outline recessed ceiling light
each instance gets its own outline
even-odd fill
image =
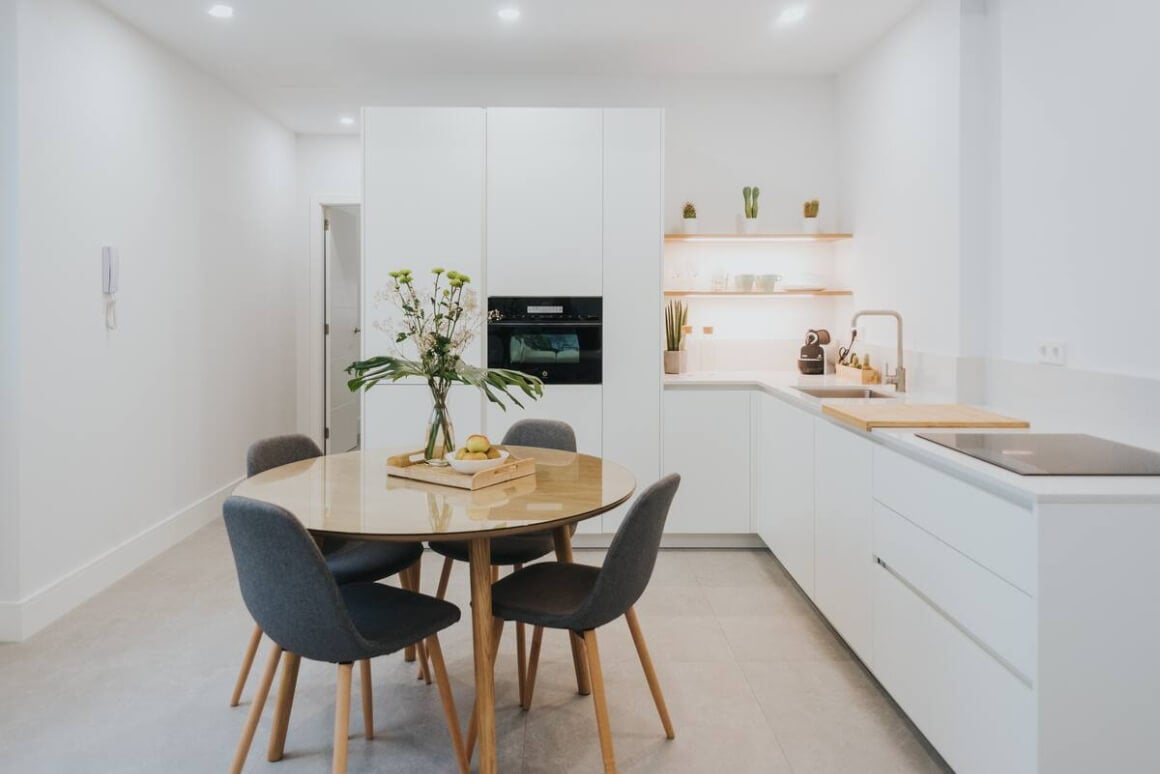
[[[805,18],[808,12],[808,6],[804,4],[795,4],[787,7],[782,10],[777,19],[777,25],[782,27],[789,26],[799,23]]]
[[[512,6],[508,6],[498,10],[497,14],[500,19],[505,22],[513,22],[519,19],[521,14],[520,10],[516,7]]]
[[[219,19],[231,19],[234,15],[234,9],[230,6],[222,4],[218,4],[208,8],[208,14],[213,17]]]
[[[349,116],[342,116],[338,119],[340,123],[345,126],[355,126],[356,121],[353,117]]]

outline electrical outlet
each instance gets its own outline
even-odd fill
[[[1038,345],[1039,363],[1048,365],[1061,366],[1065,366],[1067,361],[1067,346],[1066,342],[1058,340],[1041,340]]]

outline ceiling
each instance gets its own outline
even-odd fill
[[[597,78],[716,77],[749,78],[837,72],[922,0],[325,0],[97,0],[119,16],[241,92],[295,131],[306,133],[341,133],[336,117],[381,99],[385,85],[439,79],[515,76],[533,78],[565,76]],[[793,26],[779,27],[774,20],[790,5],[806,6],[806,18]],[[206,11],[215,1],[233,5],[236,14],[229,20],[212,19]],[[507,6],[518,7],[522,15],[514,22],[502,22],[496,11]]]

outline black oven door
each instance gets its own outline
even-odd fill
[[[602,380],[602,329],[600,321],[536,320],[489,321],[488,328],[488,367],[512,369],[539,377],[547,384],[600,384]]]

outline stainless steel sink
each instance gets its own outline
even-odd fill
[[[833,387],[803,388],[797,387],[796,390],[805,394],[822,399],[892,399],[896,396],[889,393],[878,392],[867,388],[845,387]]]

